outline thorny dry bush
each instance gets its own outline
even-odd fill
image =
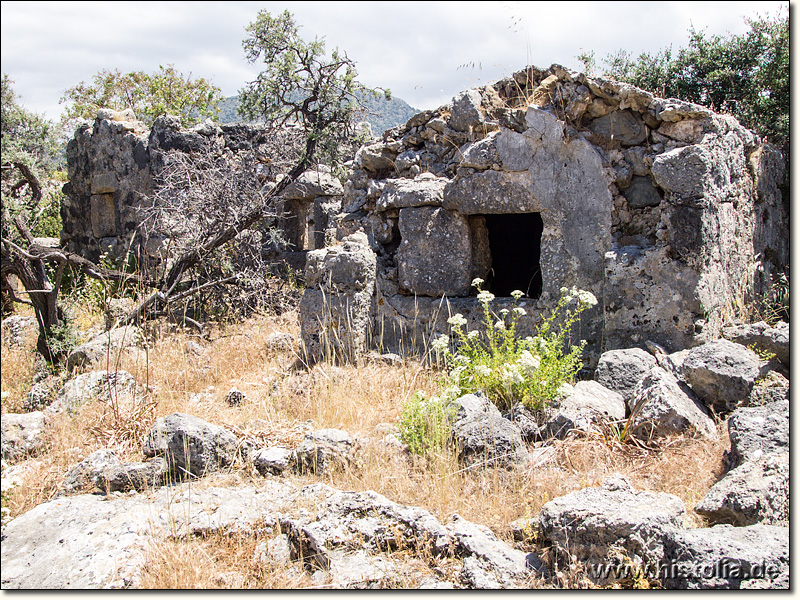
[[[321,481],[339,489],[359,491],[373,490],[399,503],[426,508],[445,523],[455,511],[468,520],[488,526],[505,541],[513,543],[508,523],[522,517],[535,517],[547,501],[584,487],[600,485],[607,475],[617,472],[629,476],[635,488],[674,493],[691,509],[722,474],[722,454],[729,441],[720,423],[721,441],[715,443],[677,436],[655,452],[582,437],[554,442],[554,460],[516,470],[462,469],[452,453],[421,460],[381,441],[397,422],[404,402],[417,391],[434,392],[439,375],[429,367],[409,359],[400,367],[368,362],[355,366],[316,365],[312,370],[298,368],[297,353],[272,346],[266,341],[271,333],[288,333],[298,338],[297,314],[290,311],[278,317],[256,316],[240,324],[215,327],[205,339],[165,323],[151,335],[147,349],[125,352],[114,358],[115,368],[128,370],[145,390],[148,411],[122,432],[107,404],[95,399],[76,417],[60,417],[48,431],[46,452],[19,462],[22,484],[8,492],[7,502],[12,518],[54,497],[69,468],[96,450],[108,446],[124,461],[140,461],[142,440],[156,418],[181,411],[229,428],[239,436],[259,444],[297,445],[308,428],[343,428],[360,441],[358,459],[347,469],[320,475],[291,475],[287,479],[296,486]],[[313,582],[301,571],[253,561],[253,548],[262,539],[234,540],[224,534],[201,539],[175,540],[154,544],[142,587],[311,587]],[[30,347],[11,346],[4,336],[2,351],[2,389],[13,404],[24,391],[21,381],[31,382]],[[194,485],[260,484],[263,480],[252,467],[238,463],[230,471]],[[245,393],[244,404],[231,408],[223,400],[233,386]],[[118,407],[117,418],[133,414],[135,406]],[[689,510],[693,526],[702,526],[702,521]],[[562,586],[580,585],[577,579],[561,581]],[[430,567],[430,557],[416,557]]]

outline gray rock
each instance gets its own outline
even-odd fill
[[[307,258],[305,274],[306,284],[309,288],[317,287],[329,293],[340,293],[366,291],[370,291],[374,288],[376,267],[376,255],[367,245],[351,241],[347,241],[339,245],[309,252]]]
[[[753,346],[761,351],[775,354],[776,358],[784,365],[788,367],[790,362],[789,324],[781,321],[773,327],[769,326],[766,322],[762,321],[754,324],[725,327],[722,331],[723,336],[730,341],[749,347]]]
[[[595,380],[605,387],[622,395],[625,400],[629,402],[637,385],[650,371],[657,363],[655,358],[644,350],[636,348],[612,350],[605,352],[600,356],[595,373]]]
[[[492,132],[485,137],[461,148],[461,156],[460,167],[471,168],[482,170],[490,168],[501,163],[501,159],[496,148],[496,139],[499,134],[498,132]]]
[[[251,532],[255,526],[263,528],[265,516],[299,499],[298,490],[278,480],[266,480],[258,487],[198,488],[189,484],[161,488],[149,494],[117,495],[107,496],[88,494],[59,498],[41,504],[4,525],[2,546],[2,588],[7,589],[87,589],[136,587],[152,543],[171,538],[205,534],[216,531]]]
[[[764,455],[776,452],[780,453],[789,451],[790,436],[789,415],[789,400],[784,400],[761,407],[740,408],[731,415],[728,421],[728,427],[731,449],[725,453],[725,461],[728,468],[734,468],[748,461],[757,459]]]
[[[734,527],[726,524],[704,529],[691,529],[668,532],[663,538],[664,555],[663,559],[664,571],[662,582],[665,589],[737,589],[749,587],[780,587],[788,582],[789,560],[789,528],[761,524],[744,527]]]
[[[18,414],[14,413],[4,413],[0,419],[0,429],[2,440],[1,444],[3,461],[20,459],[37,453],[43,449],[45,441],[43,435],[46,423],[45,413],[39,411]]]
[[[459,462],[466,465],[478,464],[509,467],[528,461],[528,455],[518,427],[503,417],[497,407],[483,395],[479,393],[466,395],[455,400],[456,410],[452,426],[453,434],[458,450]]]
[[[716,483],[696,507],[695,511],[708,519],[713,524],[726,523],[738,526],[745,526],[759,523],[771,525],[789,526],[789,452],[773,452],[744,463],[726,474],[724,478]]]
[[[470,227],[466,217],[455,212],[433,207],[401,208],[399,218],[401,243],[396,256],[399,284],[411,294],[434,297],[466,295],[470,287],[471,279],[470,260],[471,256]]]
[[[388,149],[384,143],[375,143],[361,148],[356,155],[356,165],[372,173],[380,173],[394,168],[394,160],[398,153]]]
[[[355,450],[355,444],[352,438],[347,432],[337,429],[322,429],[304,434],[305,438],[294,452],[293,466],[300,473],[308,472],[320,474],[335,468],[343,468],[351,461]]]
[[[15,346],[22,346],[26,339],[34,343],[38,334],[38,324],[35,316],[25,317],[17,315],[12,315],[2,320],[3,337],[8,336],[9,344]]]
[[[245,394],[236,388],[234,387],[227,393],[224,399],[225,403],[230,406],[240,406],[246,402],[247,398]]]
[[[133,325],[114,329],[101,334],[88,342],[77,347],[67,356],[67,366],[68,370],[93,365],[103,365],[108,364],[112,366],[118,362],[120,353],[127,348],[140,346],[142,342],[142,337],[137,327]]]
[[[292,450],[282,447],[275,446],[268,448],[264,448],[258,451],[252,456],[252,460],[255,467],[261,475],[265,475],[269,474],[280,475],[289,468],[293,454]]]
[[[319,289],[305,289],[298,308],[301,326],[302,350],[307,360],[313,362],[323,357],[330,357],[337,360],[354,361],[366,352],[368,347],[368,337],[371,325],[370,318],[373,305],[374,290],[336,294],[331,294]]]
[[[79,375],[68,381],[64,385],[57,393],[54,401],[46,410],[46,414],[57,414],[65,411],[70,414],[76,413],[83,405],[92,400],[97,399],[108,401],[113,398],[117,401],[135,397],[140,391],[132,375],[126,371],[119,370],[114,372],[104,371],[94,371]]]
[[[635,389],[630,403],[631,407],[641,403],[640,411],[632,423],[634,435],[643,439],[657,438],[678,434],[694,434],[702,438],[714,440],[719,438],[715,423],[709,416],[706,408],[691,395],[691,390],[683,389],[675,377],[657,365],[642,379]]]
[[[680,499],[671,494],[635,491],[628,480],[623,477],[608,477],[600,488],[586,488],[548,502],[543,506],[538,520],[543,540],[556,546],[562,552],[589,567],[589,572],[600,586],[610,583],[614,580],[614,573],[604,573],[594,568],[619,560],[619,556],[625,556],[637,565],[661,562],[664,557],[662,537],[668,531],[682,527],[685,516],[685,507]]]
[[[489,577],[507,585],[526,576],[530,570],[528,559],[526,553],[512,548],[497,538],[491,530],[486,527],[469,522],[454,513],[452,522],[447,527],[456,549],[457,554],[479,560],[483,570],[490,573]]]
[[[666,122],[675,122],[687,119],[703,119],[709,117],[713,114],[709,109],[697,104],[673,98],[668,99],[658,99],[656,102],[656,114],[659,119]]]
[[[514,423],[519,428],[522,439],[526,442],[531,442],[540,437],[540,431],[541,427],[538,421],[537,416],[522,404],[518,402],[513,406],[511,411],[503,414],[504,418]]]
[[[595,423],[609,421],[620,421],[626,417],[625,402],[622,395],[605,387],[596,381],[580,381],[574,387],[570,393],[560,401],[559,405],[541,429],[540,436],[546,439],[551,438],[564,438],[572,430],[579,429],[585,431],[593,431]]]
[[[445,187],[449,180],[445,178],[439,178],[430,173],[421,173],[413,179],[388,179],[376,204],[376,211],[383,211],[393,209],[426,206],[441,206]]]
[[[275,351],[287,352],[296,351],[297,347],[297,340],[291,334],[283,332],[276,333],[273,333],[268,336],[265,343],[267,349]]]
[[[643,177],[637,176],[632,178],[630,185],[623,193],[630,208],[643,208],[647,207],[658,206],[662,199],[660,192],[650,177]]]
[[[647,138],[647,131],[644,123],[639,115],[630,110],[613,111],[607,115],[594,119],[589,127],[594,133],[604,138],[618,142],[624,146],[633,146],[643,143]]]
[[[170,478],[175,479],[182,479],[189,475],[203,476],[210,472],[220,470],[231,465],[235,457],[237,448],[237,437],[225,428],[208,423],[196,417],[180,413],[175,413],[166,417],[159,418],[150,431],[144,444],[143,451],[146,457],[166,457]]]
[[[164,461],[158,458],[142,463],[122,463],[111,449],[101,449],[91,454],[85,459],[70,469],[61,487],[64,492],[92,492],[98,490],[104,493],[116,492],[152,490],[161,486],[165,479]]]
[[[699,399],[707,406],[719,412],[732,411],[747,399],[760,373],[761,361],[755,353],[738,344],[723,339],[704,344],[691,350],[686,356],[681,367],[683,378],[692,388]]]
[[[454,97],[450,116],[448,120],[448,124],[452,129],[462,132],[470,132],[475,128],[479,127],[485,120],[481,107],[481,95],[479,91],[474,89],[462,92]]]
[[[294,181],[287,186],[283,193],[283,197],[288,199],[311,200],[321,196],[341,196],[344,192],[343,187],[338,179],[327,173],[314,170],[310,170],[305,172]]]

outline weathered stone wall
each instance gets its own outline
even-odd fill
[[[190,129],[181,129],[178,117],[168,116],[158,118],[150,130],[137,120],[131,110],[118,112],[102,108],[93,124],[81,126],[67,146],[68,182],[64,187],[65,198],[61,210],[64,226],[61,243],[69,250],[97,261],[101,254],[119,258],[136,248],[136,234],[143,217],[142,207],[148,206],[159,187],[159,175],[168,160],[168,152],[175,151],[191,156],[205,152],[224,157],[233,164],[247,154],[257,165],[257,176],[265,190],[290,169],[301,141],[300,131],[290,128],[276,134],[256,125],[239,124],[218,126],[209,120]],[[278,203],[279,224],[287,239],[288,258],[303,268],[307,249],[324,246],[328,213],[340,213],[341,183],[322,166],[319,171],[310,171],[288,188]],[[158,256],[163,241],[155,235],[146,246],[143,253],[152,257]],[[177,225],[172,235],[179,235]]]
[[[788,223],[778,187],[784,177],[782,156],[729,116],[717,115],[700,106],[671,99],[661,99],[629,85],[592,78],[554,66],[545,71],[530,68],[496,84],[460,93],[450,105],[415,115],[407,124],[384,132],[383,140],[360,149],[345,188],[341,213],[334,218],[340,239],[359,230],[366,234],[377,265],[375,302],[371,306],[372,344],[390,350],[421,348],[433,333],[447,331],[445,320],[459,311],[475,324],[480,318],[477,301],[469,297],[472,278],[491,280],[502,265],[493,263],[490,215],[539,213],[543,227],[538,241],[541,292],[524,301],[528,315],[521,330],[531,330],[539,315],[555,306],[561,288],[574,286],[594,292],[601,304],[583,317],[578,335],[588,340],[591,357],[606,349],[640,345],[649,339],[671,349],[685,348],[718,336],[724,320],[764,291],[774,270],[788,263]],[[511,227],[500,235],[531,237]]]

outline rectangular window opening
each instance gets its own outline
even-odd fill
[[[515,214],[484,214],[488,234],[491,257],[491,268],[488,274],[485,288],[499,297],[509,297],[514,290],[521,290],[526,296],[535,299],[540,297],[542,290],[542,274],[540,266],[541,240],[543,229],[541,213],[519,213]]]

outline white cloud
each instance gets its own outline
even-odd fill
[[[104,69],[153,71],[160,65],[172,64],[183,73],[212,80],[227,95],[234,95],[258,70],[244,61],[241,43],[247,26],[261,8],[276,13],[286,9],[293,12],[305,38],[325,37],[328,47],[338,46],[356,61],[364,84],[391,88],[394,94],[419,108],[431,108],[446,102],[459,91],[504,77],[528,64],[546,67],[555,62],[578,69],[577,54],[593,49],[598,59],[623,47],[633,55],[686,45],[690,25],[713,34],[740,33],[747,29],[741,17],[775,12],[787,2],[286,2],[2,2],[2,71],[12,78],[25,106],[55,119],[63,108],[57,101],[64,90]]]

